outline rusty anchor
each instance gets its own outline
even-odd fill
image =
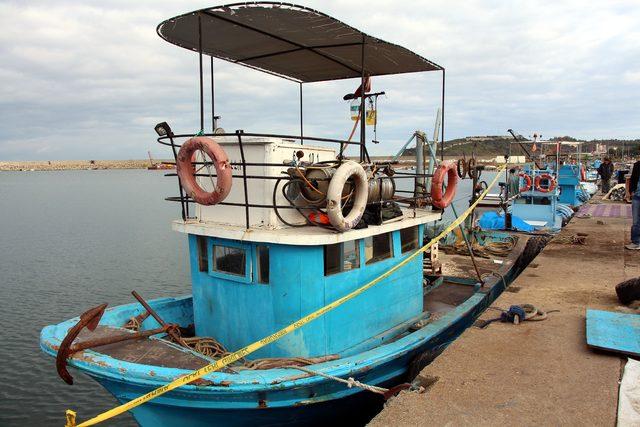
[[[68,358],[70,354],[70,346],[82,330],[86,327],[91,331],[95,330],[108,304],[105,303],[90,309],[81,314],[78,323],[71,328],[63,340],[58,350],[56,357],[56,366],[59,376],[68,384],[73,385],[73,378],[66,368]]]
[[[69,385],[73,385],[73,378],[67,369],[67,359],[77,352],[92,348],[129,340],[144,338],[161,333],[167,333],[176,343],[183,343],[179,334],[177,325],[164,322],[159,316],[136,291],[132,291],[133,296],[142,304],[148,314],[152,316],[160,323],[161,327],[144,331],[132,332],[82,341],[76,344],[72,344],[85,327],[90,331],[94,331],[97,327],[100,321],[108,304],[105,303],[90,309],[80,315],[80,321],[70,329],[60,345],[56,357],[56,366],[59,376]]]

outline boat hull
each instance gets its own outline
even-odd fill
[[[225,386],[218,384],[189,385],[179,388],[135,408],[131,412],[136,421],[142,426],[211,425],[237,426],[256,425],[324,425],[337,422],[363,425],[377,413],[383,403],[382,396],[355,388],[348,388],[344,384],[316,376],[309,377],[305,372],[292,376],[291,370],[279,370],[289,372],[281,377],[269,379],[259,386],[250,384]],[[477,319],[519,273],[529,260],[520,262],[530,237],[522,235],[511,256],[518,257],[509,269],[502,269],[482,287],[468,282],[474,289],[469,298],[436,320],[398,340],[352,356],[311,367],[342,378],[352,377],[365,384],[389,387],[409,381],[436,357]],[[119,375],[117,369],[106,370],[104,361],[89,361],[87,357],[70,359],[69,364],[83,371],[97,381],[121,403],[127,402],[162,385],[166,380],[150,378],[143,380],[121,369]],[[55,355],[56,348],[50,345],[51,327],[44,328],[40,344],[45,352]]]
[[[202,393],[171,393],[171,399],[159,398],[138,407],[131,411],[134,418],[141,426],[174,426],[179,425],[200,426],[303,425],[323,425],[340,420],[350,424],[362,425],[377,413],[384,402],[382,396],[357,389],[349,389],[339,382],[327,381],[319,385],[305,387],[295,390],[270,391],[266,393],[227,393],[223,396],[209,395]],[[461,313],[455,321],[421,345],[392,357],[386,362],[353,375],[363,383],[390,387],[409,381],[410,371],[418,372],[438,355],[475,321],[478,316],[489,306],[502,291],[498,285],[478,298],[472,308]],[[144,387],[125,381],[118,381],[108,378],[93,377],[120,402],[124,403],[152,390],[156,387]],[[290,402],[284,406],[269,406],[274,401],[279,403]]]

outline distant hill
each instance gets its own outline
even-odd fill
[[[514,140],[512,136],[490,135],[486,136],[473,136],[445,141],[444,153],[448,156],[470,156],[474,151],[476,156],[481,157],[493,157],[505,154],[511,145],[511,155],[523,155],[525,154],[518,144],[511,144]],[[640,155],[640,139],[625,140],[611,139],[593,139],[588,141],[584,141],[583,152],[591,152],[595,151],[598,144],[605,145],[611,155],[621,154],[623,147],[626,154],[632,156],[636,156]],[[554,141],[566,141],[575,142],[579,140],[570,136],[551,137],[549,140]],[[415,156],[415,147],[405,149],[403,155],[408,156]],[[532,141],[524,140],[522,145],[530,151],[532,145]],[[572,152],[572,148],[564,147],[563,151]]]
[[[477,157],[493,157],[504,154],[508,148],[508,143],[514,139],[510,136],[474,136],[450,140],[445,142],[444,151],[446,156],[461,156],[463,155],[470,156],[474,151]],[[405,149],[404,155],[411,156],[415,155],[415,147]],[[519,148],[517,152],[511,152],[515,155],[520,155]],[[512,150],[516,147],[515,145]]]

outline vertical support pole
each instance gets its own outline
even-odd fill
[[[560,163],[559,165],[560,157],[560,143],[558,142],[556,142],[556,166],[555,164],[556,174],[557,179],[559,182],[560,174]]]
[[[432,142],[426,141],[430,153],[429,164],[427,168],[427,174],[429,175],[433,175],[437,161],[437,152],[440,129],[441,121],[441,110],[442,109],[438,108],[433,132],[433,137]],[[425,182],[426,188],[430,191],[432,179],[431,176],[428,176]]]
[[[186,201],[186,197],[183,190],[181,183],[180,177],[178,175],[178,181],[180,197],[182,218],[185,222],[189,216],[188,203]],[[171,144],[172,151],[174,156],[174,161],[178,162],[177,161],[177,152],[172,131],[167,136],[169,137]]]
[[[366,143],[366,132],[365,125],[366,127],[365,106],[365,38],[364,34],[362,38],[361,51],[361,91],[360,114],[360,162],[363,162],[365,158],[365,151],[364,147]]]
[[[422,198],[424,198],[426,191],[424,173],[425,175],[424,162],[425,162],[424,155],[425,142],[424,137],[418,130],[414,133],[416,140],[416,175],[414,186],[414,197],[416,198],[415,203],[416,206],[422,206],[423,202]]]
[[[244,192],[245,208],[245,217],[246,227],[247,231],[250,227],[249,212],[248,193],[247,182],[246,166],[245,155],[243,147],[242,137],[241,136],[243,132],[242,130],[236,130],[236,134],[238,139],[240,152],[241,156],[242,166],[242,172]]]
[[[505,218],[505,230],[512,230],[512,214],[508,212],[507,208],[509,203],[509,198],[511,197],[510,190],[511,182],[510,184],[509,173],[510,169],[509,167],[509,163],[511,155],[511,144],[509,141],[504,155],[505,163]]]
[[[204,130],[204,106],[203,83],[203,65],[202,42],[202,33],[201,16],[202,15],[198,14],[198,32],[199,68],[200,94],[200,129],[202,133]]]
[[[477,265],[474,254],[472,245],[464,229],[460,223],[459,227],[462,236],[467,246],[470,256],[473,265],[477,276],[481,286],[484,286],[484,281]],[[453,203],[450,205],[456,218],[458,218],[458,215]]]
[[[302,82],[300,82],[299,85],[299,104],[300,126],[300,141],[301,145],[304,145],[303,121],[303,95]]]
[[[442,83],[441,106],[441,161],[445,160],[444,159],[444,153],[445,131],[445,123],[444,119],[445,107],[445,70],[446,69],[442,68]]]
[[[215,129],[217,124],[216,122],[215,107],[215,96],[214,98],[215,93],[214,88],[215,88],[214,73],[213,56],[211,56],[210,59],[210,69],[211,91],[211,102],[212,124],[212,133],[215,133]]]

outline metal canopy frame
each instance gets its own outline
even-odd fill
[[[233,60],[219,55],[210,55],[210,68],[212,131],[211,136],[216,135],[215,90],[214,57],[295,82],[299,84],[300,137],[290,137],[296,139],[303,145],[305,140],[339,142],[325,138],[304,137],[303,104],[303,83],[338,80],[357,77],[352,75],[344,77],[306,81],[247,63],[247,61],[275,57],[302,51],[308,51],[360,76],[362,92],[360,97],[360,142],[340,141],[341,147],[350,144],[360,145],[360,161],[370,160],[366,147],[365,86],[365,79],[372,76],[415,72],[442,71],[441,90],[440,160],[444,159],[445,124],[444,120],[445,102],[445,68],[402,47],[374,38],[327,15],[313,9],[289,3],[267,1],[237,3],[202,9],[174,17],[159,24],[156,30],[160,37],[171,43],[198,53],[199,59],[200,134],[205,135],[204,99],[203,48],[202,19],[203,15],[285,43],[292,44],[292,48]],[[214,10],[238,7],[259,7],[261,6],[292,8],[299,11],[304,11],[328,18],[360,34],[361,40],[357,42],[306,45],[262,29],[210,12]],[[430,67],[420,70],[410,70],[386,73],[373,72],[365,67],[366,53],[365,46],[372,43],[383,43],[387,46],[395,47],[418,58]],[[169,40],[162,32],[164,25],[172,23],[177,19],[197,15],[197,46],[193,46],[173,40]],[[360,69],[356,68],[318,50],[330,48],[350,47],[361,46]],[[188,204],[192,202],[188,196],[182,196],[182,190],[179,199],[182,205],[183,219],[187,219],[189,215]],[[174,137],[183,137],[187,135],[172,135],[158,139],[162,144],[167,137],[171,142],[165,145],[171,145],[176,158],[178,145],[174,143]],[[250,136],[242,131],[237,131],[238,141],[242,152],[242,135]],[[249,200],[245,201],[247,227],[249,227]],[[246,165],[243,160],[243,176],[246,194]],[[403,198],[404,203],[413,199]],[[267,136],[261,134],[254,135]]]
[[[226,56],[210,54],[211,66],[211,107],[213,120],[212,131],[215,131],[214,75],[213,58],[218,58],[299,83],[300,141],[304,145],[303,130],[303,107],[302,84],[308,82],[322,81],[324,80],[304,80],[248,63],[252,60],[276,57],[300,51],[310,52],[352,73],[347,76],[325,79],[325,81],[347,78],[360,77],[362,88],[366,77],[379,75],[421,71],[442,71],[441,106],[442,117],[441,130],[440,159],[444,159],[445,128],[444,124],[445,68],[400,46],[374,38],[323,13],[313,9],[289,3],[267,1],[263,2],[253,2],[235,3],[202,9],[177,16],[164,21],[158,25],[156,30],[159,36],[169,42],[190,50],[196,50],[199,56],[200,100],[200,129],[204,132],[204,112],[203,43],[202,25],[203,17],[228,23],[241,29],[293,46],[289,49],[279,49],[272,52],[232,59]],[[274,27],[274,31],[268,31],[242,21],[215,13],[246,9],[251,10],[262,7],[267,12],[273,10],[291,10],[292,14],[306,13],[327,20],[341,29],[350,32],[348,36],[352,38],[359,34],[360,41],[306,44],[301,43],[287,36],[287,28]],[[409,68],[397,70],[393,73],[379,72],[365,66],[366,56],[365,45],[383,44],[387,48],[392,49],[412,60],[422,64],[424,68],[420,70]],[[354,67],[335,57],[319,50],[331,48],[360,46],[360,67]],[[178,35],[172,33],[182,20],[192,18],[197,16],[197,43],[191,43],[187,40],[179,39]],[[360,143],[366,145],[366,126],[364,116],[360,123]],[[325,35],[328,39],[335,40],[335,35],[316,30],[318,39]],[[361,96],[360,112],[364,115],[365,99]],[[365,161],[366,150],[360,149],[360,161]],[[305,33],[303,29],[298,35]]]
[[[289,3],[267,1],[261,2],[256,1],[230,4],[201,9],[168,19],[158,25],[156,31],[160,37],[173,44],[194,51],[199,51],[202,47],[195,38],[195,16],[200,19],[203,15],[211,22],[215,20],[229,24],[218,29],[210,29],[219,40],[205,47],[205,54],[292,80],[305,82],[324,81],[358,77],[362,72],[362,64],[358,64],[357,50],[320,51],[324,49],[355,47],[363,43],[376,49],[382,49],[379,62],[369,67],[368,74],[372,76],[413,72],[443,70],[441,66],[403,47],[368,35],[328,15],[310,8]],[[281,63],[255,65],[247,62],[252,60],[278,57],[297,52],[308,52],[352,73],[345,75],[336,73],[337,69],[313,69],[320,74],[309,75],[288,65],[304,60],[283,59]],[[243,51],[249,50],[255,48],[254,55],[242,55]],[[277,65],[284,67],[277,70],[272,68]]]
[[[297,46],[296,48],[277,52],[270,53],[233,61],[235,63],[243,63],[248,60],[262,59],[272,57],[304,50],[309,51],[339,65],[355,73],[359,73],[360,71],[328,55],[318,51],[317,49],[358,45],[363,43],[334,44],[321,46],[307,46],[268,32],[237,21],[214,14],[207,10],[203,10],[200,12],[210,17],[230,23],[251,31],[253,31],[280,41]],[[230,7],[243,4],[244,3],[227,6]],[[262,2],[269,4],[275,4],[270,2]]]

